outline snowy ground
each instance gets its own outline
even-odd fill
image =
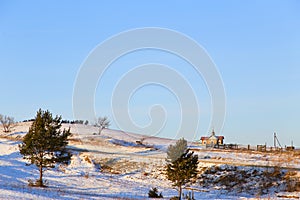
[[[18,151],[19,140],[28,130],[30,123],[19,123],[12,133],[6,134],[1,132],[0,145],[0,199],[147,199],[149,189],[156,186],[166,199],[176,196],[177,191],[172,188],[170,183],[163,174],[166,155],[165,151],[168,145],[175,142],[171,140],[144,136],[111,130],[104,130],[100,136],[95,134],[98,130],[94,126],[76,125],[63,125],[70,128],[73,135],[70,141],[70,148],[74,154],[69,165],[61,165],[44,173],[44,178],[47,182],[48,188],[34,188],[28,186],[28,180],[33,180],[37,178],[39,172],[35,166],[25,166],[26,162],[22,158]],[[300,167],[299,156],[291,153],[272,154],[252,152],[222,151],[199,149],[194,150],[199,157],[199,168],[204,178],[210,177],[209,181],[204,182],[200,179],[194,184],[188,187],[195,190],[195,199],[258,199],[287,199],[283,197],[299,198],[299,192],[289,193],[281,192],[277,193],[271,188],[269,193],[257,195],[255,183],[260,181],[261,175],[274,166],[283,167],[282,174],[291,169],[297,172]],[[233,177],[232,173],[242,173],[246,177],[255,173],[256,177],[249,179],[252,183],[244,183],[252,192],[240,192],[240,187],[231,191],[213,182],[217,180],[224,180],[224,177]],[[244,177],[239,178],[234,176],[237,180],[244,179]],[[136,143],[141,140],[144,145]],[[218,166],[219,171],[214,167]]]

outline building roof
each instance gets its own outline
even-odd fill
[[[201,137],[200,141],[201,140],[207,140],[211,139],[211,135],[210,137]],[[216,139],[223,140],[224,138],[224,136],[216,136],[215,135]]]
[[[213,128],[211,135],[212,136],[206,137],[201,137],[200,141],[201,139],[203,141],[204,140],[208,140],[212,139],[217,140],[223,140],[224,138],[224,136],[216,136],[214,130]]]

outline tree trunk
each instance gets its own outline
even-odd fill
[[[182,186],[180,185],[178,189],[179,193],[179,200],[183,199],[182,198],[181,196],[182,194]]]
[[[38,183],[39,186],[43,186],[43,179],[42,181],[43,171],[42,165],[41,163],[39,167],[40,173],[40,175]]]
[[[5,133],[9,132],[8,126],[7,125],[3,125],[4,131]]]
[[[99,134],[100,136],[103,129],[101,126],[99,129]]]

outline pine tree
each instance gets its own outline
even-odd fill
[[[167,150],[167,160],[168,162],[172,162],[176,160],[182,156],[180,155],[182,155],[186,152],[187,148],[187,141],[183,138],[182,138],[178,140],[175,145],[169,145],[169,146]]]
[[[57,115],[54,119],[49,111],[42,111],[40,108],[36,116],[34,121],[29,129],[29,131],[24,137],[23,141],[21,145],[19,145],[20,152],[23,156],[23,158],[30,161],[29,165],[34,164],[38,167],[40,172],[39,177],[35,185],[38,186],[45,186],[43,182],[43,170],[49,168],[54,168],[56,163],[66,163],[70,160],[71,154],[67,151],[66,147],[68,143],[67,139],[70,134],[70,129],[61,131],[62,117]]]
[[[148,197],[151,198],[163,198],[163,197],[162,193],[158,194],[158,190],[155,186],[154,188],[150,189],[148,193]]]
[[[166,166],[166,175],[168,179],[172,182],[173,182],[173,186],[178,188],[179,199],[181,199],[182,190],[182,186],[183,186],[188,183],[190,183],[193,179],[197,177],[198,156],[193,154],[195,153],[194,152],[190,152],[187,148],[184,153],[178,158],[175,160],[169,160],[167,165]],[[175,148],[171,148],[175,151],[177,149]],[[171,152],[167,152],[171,154],[173,153]]]

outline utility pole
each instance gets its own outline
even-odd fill
[[[275,151],[277,148],[277,143],[278,145],[278,149],[280,147],[282,150],[282,147],[279,141],[275,132],[274,133],[274,145]]]
[[[276,151],[276,133],[274,131],[274,147]]]

